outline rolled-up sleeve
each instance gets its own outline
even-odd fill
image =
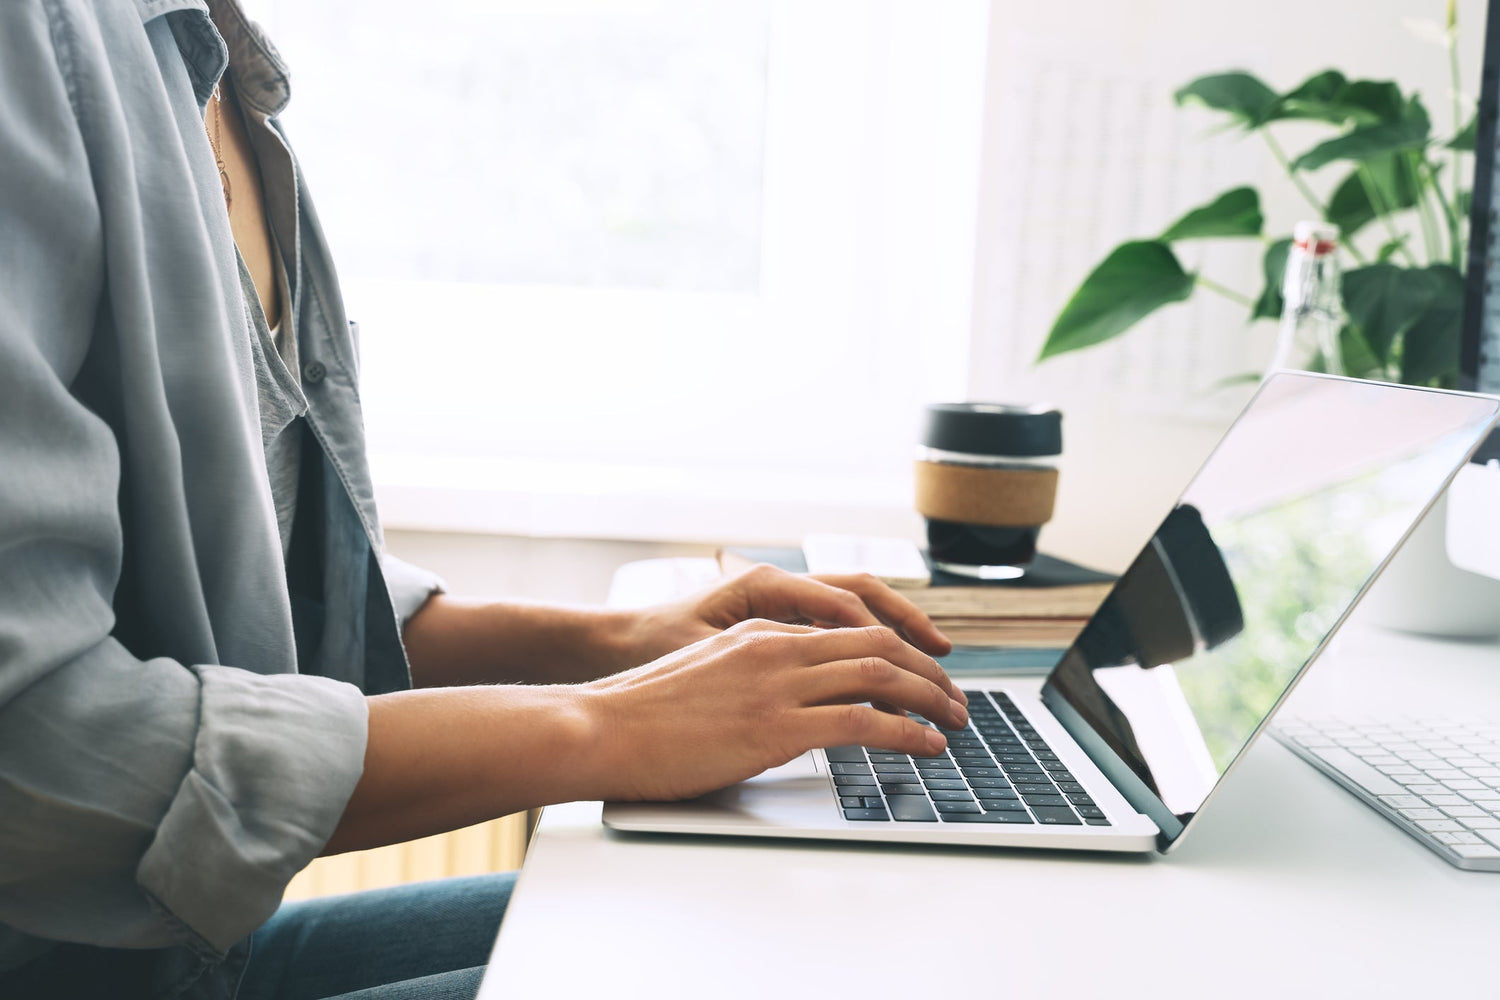
[[[367,719],[364,698],[351,684],[293,674],[262,675],[230,667],[138,658],[116,639],[113,600],[125,547],[119,513],[120,445],[109,425],[69,391],[90,349],[104,280],[97,198],[65,71],[70,55],[54,51],[54,30],[40,1],[0,3],[0,922],[28,934],[113,947],[158,947],[177,943],[220,953],[273,913],[286,883],[326,843],[362,771]]]
[[[404,626],[430,597],[445,590],[445,583],[439,575],[406,562],[386,551],[381,557],[381,567],[388,591],[399,622]]]

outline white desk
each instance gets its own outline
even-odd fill
[[[601,827],[596,802],[547,809],[498,939],[480,1000],[532,997],[921,997],[956,988],[968,996],[1045,997],[1500,997],[1500,875],[1454,869],[1266,737],[1254,747],[1178,851],[1167,857],[1100,857],[1053,853],[618,835]],[[1500,646],[1426,641],[1351,625],[1294,696],[1288,711],[1466,712],[1471,718],[1500,716]]]

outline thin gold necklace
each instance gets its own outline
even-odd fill
[[[221,181],[226,208],[232,205],[231,184],[225,161],[222,154],[222,138],[221,101],[220,88],[216,85],[212,98],[212,128],[209,135],[211,145],[215,158]]]

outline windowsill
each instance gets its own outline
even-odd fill
[[[391,529],[523,536],[750,545],[795,545],[812,531],[921,538],[921,521],[912,508],[910,479],[900,476],[856,476],[787,469],[712,469],[634,464],[562,462],[526,459],[475,459],[385,453],[370,456],[376,496],[384,525]]]

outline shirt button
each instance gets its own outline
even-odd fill
[[[317,384],[325,379],[327,372],[326,367],[321,362],[313,361],[305,365],[303,369],[303,375],[305,380],[310,383]]]

